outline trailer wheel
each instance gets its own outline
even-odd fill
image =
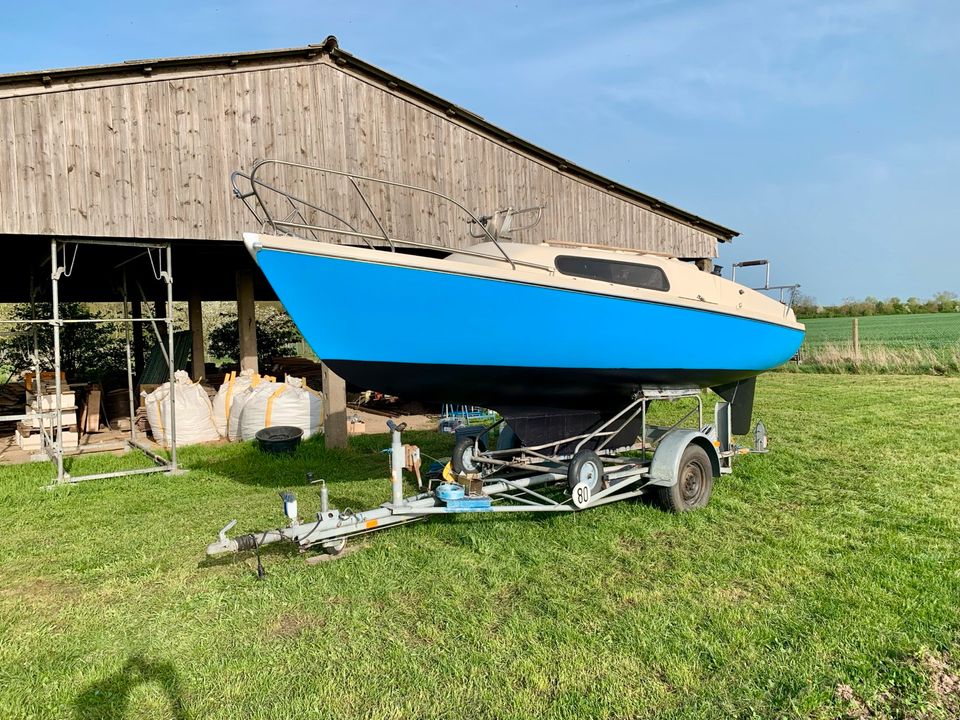
[[[591,450],[580,450],[572,458],[568,467],[568,484],[571,491],[580,483],[586,484],[589,489],[591,495],[601,490],[604,477],[604,471],[602,462],[599,456]]]
[[[474,438],[468,437],[463,437],[457,441],[452,452],[451,463],[453,473],[456,477],[461,473],[473,474],[481,472],[480,466],[475,462],[474,455],[475,451]]]
[[[713,476],[712,465],[705,449],[692,442],[685,450],[681,458],[677,475],[677,481],[672,487],[656,487],[655,496],[659,505],[665,509],[677,513],[699,509],[706,505],[712,492]]]

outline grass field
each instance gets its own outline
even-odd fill
[[[787,365],[786,370],[839,373],[871,373],[960,375],[960,313],[872,316],[859,318],[861,352],[858,356],[852,348],[852,318],[819,318],[803,319],[808,332],[802,349],[803,365]]]
[[[860,341],[862,345],[881,345],[893,348],[938,348],[960,345],[960,312],[907,315],[871,316],[859,318]],[[832,344],[842,344],[851,342],[851,317],[811,318],[802,320],[807,328],[806,343],[811,347]]]
[[[960,486],[956,425],[960,412],[960,378],[774,374],[759,382],[757,414],[772,432],[771,455],[743,458],[733,476],[720,480],[707,510],[673,516],[640,503],[624,503],[559,517],[460,517],[415,524],[358,540],[359,551],[332,562],[309,567],[291,548],[264,553],[267,578],[258,583],[250,556],[207,562],[202,549],[229,518],[239,518],[238,533],[279,523],[278,489],[299,487],[302,515],[316,507],[315,490],[301,487],[307,469],[328,480],[333,503],[360,509],[387,499],[385,435],[356,438],[348,451],[324,451],[321,440],[307,442],[295,459],[266,459],[249,444],[183,450],[190,472],[174,477],[108,480],[47,492],[48,465],[0,468],[0,718],[511,718],[544,717],[682,718],[777,717],[955,717],[960,708],[955,657],[960,649]],[[136,462],[134,458],[99,457],[76,463],[74,472],[102,470]],[[410,434],[431,456],[446,452],[450,440],[431,433]]]

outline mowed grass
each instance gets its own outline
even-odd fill
[[[250,444],[183,450],[190,472],[180,476],[109,480],[44,492],[50,468],[39,465],[0,469],[0,718],[449,718],[606,717],[637,718],[838,717],[850,710],[834,689],[848,684],[857,696],[906,718],[937,706],[920,657],[960,648],[960,471],[956,426],[960,411],[960,378],[774,375],[759,381],[757,414],[771,430],[771,455],[742,458],[733,475],[720,480],[708,509],[676,517],[635,501],[557,517],[456,517],[405,526],[355,541],[361,550],[335,561],[309,567],[293,548],[263,549],[267,578],[259,582],[249,554],[208,563],[202,551],[226,520],[240,518],[235,533],[276,526],[280,520],[279,489],[297,489],[304,516],[319,505],[315,488],[302,487],[306,470],[328,480],[333,503],[361,510],[387,499],[386,435],[356,438],[348,451],[324,451],[322,440],[308,441],[294,459],[263,458]],[[139,462],[134,457],[85,459],[73,472],[111,469]],[[447,452],[450,439],[429,433],[407,435],[433,456]]]

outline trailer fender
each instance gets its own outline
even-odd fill
[[[652,458],[649,473],[649,484],[668,487],[676,484],[682,456],[687,447],[691,444],[696,444],[703,447],[710,459],[713,476],[720,477],[721,469],[719,454],[713,443],[704,433],[693,429],[678,429],[670,432],[659,443]]]

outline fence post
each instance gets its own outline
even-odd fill
[[[859,328],[859,318],[854,317],[852,321],[852,340],[853,354],[855,361],[859,362],[861,358]]]

